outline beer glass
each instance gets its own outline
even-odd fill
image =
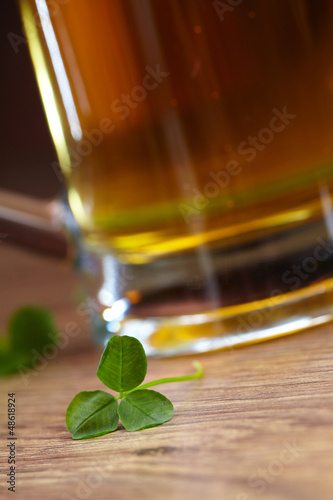
[[[84,247],[93,262],[87,286],[95,298],[94,325],[96,335],[103,343],[114,334],[134,335],[142,341],[148,354],[164,355],[204,351],[251,343],[295,332],[332,320],[333,254],[332,182],[333,131],[333,3],[327,0],[20,0],[20,8],[45,112],[59,159],[50,165],[59,182],[66,184],[70,206],[79,227]]]

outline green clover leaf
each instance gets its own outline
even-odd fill
[[[121,400],[118,411],[120,418],[126,430],[131,431],[135,431],[159,425],[171,419],[173,415],[173,405],[165,396],[158,392],[151,390],[143,389],[145,390],[138,390],[127,395]]]
[[[131,390],[141,384],[146,375],[147,369],[147,360],[145,352],[141,343],[136,338],[125,336],[114,336],[109,341],[104,351],[97,371],[97,375],[104,384],[111,389],[120,393]]]
[[[66,418],[66,423],[68,430],[72,433],[73,439],[78,439],[89,438],[98,436],[115,431],[118,427],[119,417],[117,412],[118,406],[116,398],[112,395],[99,390],[93,391],[86,391],[78,393],[74,398],[67,409]]]

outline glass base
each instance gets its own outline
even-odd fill
[[[265,305],[263,300],[262,306],[257,302],[248,305],[248,311],[243,314],[234,314],[230,311],[222,309],[188,315],[143,318],[133,317],[124,320],[116,324],[115,320],[107,321],[101,317],[95,317],[93,323],[96,339],[103,346],[113,334],[129,335],[138,338],[143,345],[147,355],[156,356],[167,356],[188,354],[223,349],[227,349],[250,344],[298,332],[308,328],[320,325],[333,320],[333,279],[326,282],[309,287],[301,294],[296,293],[277,297],[278,303],[270,302]],[[117,332],[109,332],[116,328]]]
[[[327,233],[325,220],[318,220],[289,231],[284,231],[233,247],[211,248],[203,245],[183,255],[169,255],[143,265],[121,264],[114,256],[102,251],[89,253],[95,270],[87,274],[90,292],[96,302],[93,317],[93,325],[96,340],[103,346],[113,334],[136,336],[143,344],[147,355],[166,356],[232,348],[298,332],[307,328],[325,323],[333,319],[333,245]]]

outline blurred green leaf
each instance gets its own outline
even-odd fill
[[[34,349],[41,355],[44,347],[49,344],[53,345],[57,343],[58,339],[58,333],[53,316],[49,311],[41,307],[32,306],[28,306],[20,309],[15,312],[10,319],[8,327],[9,337],[9,346],[12,351],[27,353]]]
[[[52,346],[57,344],[59,337],[57,328],[52,313],[42,307],[32,306],[26,306],[16,311],[10,318],[8,325],[8,338],[0,337],[0,376],[8,376],[19,372],[22,367],[25,369],[32,368],[37,358],[36,353],[43,357],[43,349],[47,346]]]
[[[8,356],[8,342],[6,338],[1,336],[0,337],[0,371],[3,364],[6,360]]]
[[[32,367],[30,355],[25,354],[20,354],[8,352],[2,360],[0,355],[0,376],[9,376],[20,372],[22,366],[25,370]]]

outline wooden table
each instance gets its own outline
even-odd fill
[[[175,405],[174,419],[162,426],[134,433],[123,430],[93,440],[73,441],[65,426],[65,411],[73,396],[79,391],[104,388],[95,374],[101,350],[91,346],[89,326],[78,313],[75,298],[79,284],[74,274],[66,265],[1,244],[0,249],[1,292],[0,319],[3,331],[8,316],[14,308],[27,303],[35,303],[49,307],[55,312],[61,332],[72,322],[81,330],[79,334],[70,338],[66,347],[59,348],[58,355],[25,378],[19,376],[0,380],[1,410],[0,418],[1,440],[1,467],[0,498],[47,499],[178,500],[182,499],[231,500],[333,500],[333,391],[332,374],[333,330],[331,325],[245,348],[202,355],[198,357],[204,366],[205,376],[202,380],[165,385],[160,389]],[[17,467],[16,496],[7,490],[7,394],[16,392],[17,408]],[[191,356],[149,361],[148,379],[192,372]]]

